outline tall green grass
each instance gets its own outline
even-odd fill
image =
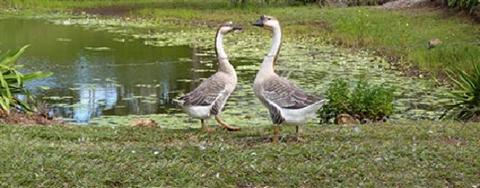
[[[234,8],[245,8],[261,6],[282,6],[289,5],[288,0],[267,1],[261,0],[250,0],[245,4],[236,3],[236,0],[210,0],[206,1],[202,0],[1,0],[0,5],[7,7],[25,9],[59,9],[80,8],[108,6],[119,6],[140,5],[145,4],[150,5],[154,4],[155,7],[168,8],[177,8],[200,9]]]
[[[454,67],[465,69],[469,69],[472,63],[480,63],[480,25],[461,18],[451,17],[447,18],[443,16],[441,12],[427,9],[422,10],[404,11],[391,11],[368,8],[351,8],[341,10],[335,9],[331,9],[320,12],[317,17],[325,20],[332,25],[333,31],[329,33],[333,40],[338,40],[349,46],[370,48],[384,54],[398,56],[403,60],[414,64],[425,70],[443,71],[445,68]],[[444,44],[432,49],[427,49],[427,45],[428,41],[435,38],[442,40]]]
[[[89,7],[109,6],[116,5],[128,5],[142,3],[152,3],[156,0],[135,0],[137,1],[129,0],[84,0],[80,1],[76,0],[2,0],[0,3],[4,7],[20,9],[35,9],[39,10],[50,9],[66,9],[70,8]]]

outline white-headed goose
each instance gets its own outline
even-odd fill
[[[241,30],[242,29],[231,22],[227,22],[219,27],[216,34],[215,45],[216,53],[218,60],[218,68],[217,72],[207,79],[202,82],[197,88],[179,99],[183,101],[183,110],[192,117],[195,118],[201,119],[202,129],[206,131],[211,131],[207,123],[207,119],[214,115],[218,124],[231,131],[236,131],[240,129],[237,127],[231,126],[226,123],[220,118],[220,114],[226,102],[230,95],[234,90],[237,84],[237,77],[235,69],[229,62],[223,46],[223,36],[233,31]]]
[[[254,91],[256,95],[264,105],[268,108],[273,124],[273,138],[272,140],[275,144],[279,142],[280,126],[282,124],[287,124],[296,125],[297,140],[301,131],[299,126],[305,124],[308,118],[314,116],[317,110],[323,106],[324,98],[312,96],[307,94],[293,83],[284,78],[278,76],[274,71],[274,65],[278,57],[281,45],[281,28],[279,22],[276,18],[269,16],[261,16],[260,19],[255,22],[254,25],[272,31],[273,35],[272,45],[271,49],[263,61],[254,81]]]

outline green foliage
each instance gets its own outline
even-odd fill
[[[457,120],[469,121],[470,120],[480,120],[480,65],[478,64],[473,65],[473,70],[469,73],[463,70],[449,71],[448,75],[455,88],[450,94],[456,102],[456,103],[446,106],[446,114],[442,117],[452,117]]]
[[[33,111],[26,101],[22,101],[17,97],[20,95],[26,96],[29,100],[31,97],[28,91],[25,87],[25,82],[36,79],[44,78],[49,76],[52,74],[50,73],[35,72],[33,73],[24,74],[18,71],[22,66],[16,64],[18,59],[24,52],[29,45],[23,47],[17,51],[13,52],[7,52],[0,55],[0,109],[5,113],[9,113],[11,108],[15,107],[22,111]]]
[[[458,8],[472,11],[474,8],[480,4],[480,1],[478,0],[444,0],[446,1],[448,6],[454,8]]]
[[[322,108],[321,117],[323,121],[327,122],[335,118],[340,114],[348,114],[360,120],[368,120],[377,121],[381,120],[386,116],[393,114],[393,89],[386,87],[383,85],[373,85],[363,80],[359,81],[354,89],[349,89],[349,84],[343,80],[338,79],[333,81],[326,93],[326,96],[329,102]]]

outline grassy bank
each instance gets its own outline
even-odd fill
[[[446,68],[458,67],[464,69],[469,69],[473,63],[480,63],[480,25],[459,17],[444,17],[441,11],[429,9],[395,11],[391,11],[374,8],[362,7],[334,9],[321,9],[317,7],[289,7],[287,8],[268,8],[256,10],[218,10],[212,11],[184,9],[183,10],[146,9],[139,11],[144,17],[157,19],[163,22],[180,18],[184,21],[195,20],[219,21],[228,20],[233,20],[248,24],[261,14],[276,15],[282,22],[286,37],[293,35],[306,35],[310,37],[320,37],[324,41],[355,49],[368,49],[388,58],[393,61],[398,61],[402,63],[410,63],[417,66],[421,69],[436,72],[442,71]],[[435,38],[442,40],[444,44],[432,49],[427,49],[428,41]],[[132,15],[139,15],[135,11]]]
[[[306,35],[310,37],[320,38],[324,41],[352,48],[372,50],[392,60],[417,66],[421,69],[431,71],[435,73],[442,72],[447,68],[458,67],[464,69],[469,69],[473,63],[480,63],[480,25],[462,17],[454,16],[446,16],[441,10],[427,9],[401,10],[397,11],[385,10],[378,8],[357,7],[349,8],[319,8],[315,6],[289,7],[279,4],[272,5],[256,4],[241,8],[233,6],[227,1],[210,1],[206,3],[194,0],[190,1],[175,2],[166,0],[153,2],[148,0],[137,2],[126,0],[108,1],[24,1],[8,0],[6,5],[13,6],[26,10],[58,10],[69,11],[80,7],[84,8],[115,5],[127,6],[137,6],[121,16],[142,17],[158,23],[168,23],[188,28],[189,27],[215,26],[226,20],[231,20],[248,25],[260,15],[265,14],[274,15],[281,20],[286,36]],[[432,49],[427,50],[427,42],[435,38],[440,39],[444,44]],[[97,8],[94,13],[102,13]]]
[[[295,143],[292,137],[287,137],[281,145],[268,144],[270,130],[266,128],[253,128],[234,133],[229,133],[218,130],[210,134],[201,133],[196,130],[170,130],[158,128],[106,127],[44,127],[0,126],[0,186],[23,186],[58,187],[84,186],[88,187],[107,186],[177,186],[182,185],[216,187],[231,186],[307,186],[339,186],[343,187],[366,186],[410,187],[414,185],[430,187],[456,186],[465,187],[478,186],[480,175],[480,143],[477,138],[480,133],[480,124],[412,123],[399,125],[368,125],[355,127],[330,125],[309,127],[305,132],[305,143]],[[293,134],[293,127],[284,128],[284,134]]]

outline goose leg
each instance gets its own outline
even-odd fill
[[[239,131],[240,129],[239,127],[235,127],[228,124],[223,121],[220,117],[220,115],[216,115],[215,118],[218,124],[229,131]]]
[[[297,142],[301,142],[305,140],[302,139],[302,132],[303,132],[301,127],[298,125],[296,127],[296,140]]]
[[[203,119],[201,119],[201,127],[202,131],[209,132],[213,131],[212,130],[212,129],[208,127],[208,125],[207,120]]]
[[[272,141],[274,144],[278,144],[279,143],[280,131],[280,126],[277,124],[273,126],[273,134]]]

